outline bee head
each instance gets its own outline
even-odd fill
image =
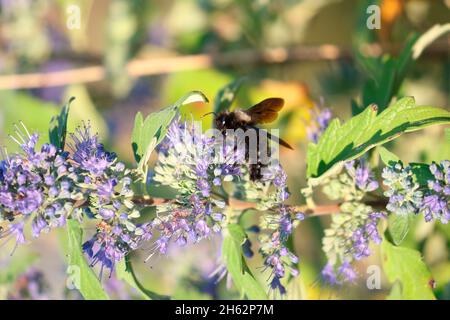
[[[226,113],[219,113],[215,119],[215,125],[217,129],[222,130],[223,130],[229,127],[230,123],[229,115]]]

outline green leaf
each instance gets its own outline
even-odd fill
[[[419,184],[420,186],[424,186],[427,187],[428,185],[428,181],[430,180],[434,180],[435,178],[429,169],[429,165],[428,164],[420,163],[410,163],[409,165],[413,174],[413,180]]]
[[[74,273],[70,275],[74,280],[74,284],[86,300],[107,300],[110,298],[103,289],[100,281],[97,277],[93,270],[86,261],[82,251],[82,240],[83,232],[80,224],[77,220],[69,219],[67,221],[67,228],[66,243],[67,241],[66,255],[68,266],[68,271],[70,270]]]
[[[75,98],[71,97],[67,103],[62,109],[59,115],[55,116],[51,119],[49,131],[49,139],[51,144],[62,150],[64,149],[67,131],[67,124],[70,105]]]
[[[334,119],[324,133],[317,144],[310,143],[308,147],[307,158],[308,167],[307,172],[308,177],[314,178],[318,178],[327,174],[335,172],[343,166],[344,162],[358,158],[372,148],[385,143],[396,138],[406,132],[410,132],[418,130],[431,125],[438,124],[450,123],[450,112],[439,108],[424,106],[416,106],[413,97],[406,97],[401,99],[379,114],[377,114],[377,108],[371,107],[367,108],[361,113],[353,117],[342,125],[338,119]],[[312,179],[311,184],[314,185],[321,181]]]
[[[243,253],[242,246],[247,237],[242,227],[237,224],[229,224],[226,229],[222,245],[222,257],[226,267],[231,276],[236,287],[242,295],[246,295],[250,300],[258,300],[267,299],[267,296],[262,286],[254,277],[246,263]]]
[[[396,156],[396,155],[388,150],[384,147],[380,146],[378,149],[379,154],[381,158],[381,159],[385,165],[392,165],[396,163],[401,160]]]
[[[385,56],[374,58],[365,56],[358,51],[356,55],[358,63],[362,67],[369,78],[363,86],[362,93],[362,104],[356,108],[352,104],[352,113],[355,115],[363,111],[364,107],[372,104],[376,104],[381,112],[388,107],[390,101],[397,95],[409,69],[413,62],[418,59],[426,47],[427,47],[438,38],[450,31],[450,23],[443,25],[436,25],[420,36],[417,33],[410,36],[402,51],[398,57],[393,57]]]
[[[214,112],[217,114],[224,111],[229,110],[236,97],[238,91],[244,82],[246,78],[241,78],[237,80],[230,83],[221,89],[218,93],[214,101]]]
[[[445,135],[447,143],[450,143],[450,128],[446,128],[445,131]]]
[[[407,248],[394,246],[388,241],[385,238],[382,244],[383,268],[388,280],[392,283],[399,282],[402,288],[396,287],[394,292],[390,298],[408,300],[432,300],[436,299],[432,289],[432,285],[433,279],[419,252],[415,250]]]
[[[395,245],[400,245],[403,241],[408,233],[410,229],[410,220],[409,215],[403,215],[391,214],[389,217],[388,223],[388,227],[389,233]]]
[[[128,256],[126,257],[116,264],[116,274],[117,278],[126,282],[134,288],[147,300],[167,300],[171,298],[167,296],[163,296],[146,289],[138,280],[135,274]]]
[[[177,114],[181,106],[184,105],[196,102],[208,102],[208,100],[204,94],[198,91],[191,91],[172,105],[158,112],[152,113],[144,119],[140,111],[135,118],[135,123],[132,134],[132,146],[135,158],[138,163],[138,170],[145,175],[147,170],[147,163],[154,149],[163,139],[167,133],[168,127]]]
[[[386,298],[386,300],[401,300],[402,298],[402,287],[401,282],[397,281],[395,281],[392,286],[391,290],[389,294]]]

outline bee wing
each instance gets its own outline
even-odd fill
[[[276,120],[278,116],[278,112],[281,110],[284,105],[284,99],[280,98],[269,98],[262,101],[248,109],[243,111],[250,116],[251,122],[252,124],[263,123],[268,123],[272,122]]]
[[[256,126],[246,126],[247,130],[248,129],[250,128],[256,130],[256,132],[264,131],[268,138],[272,140],[276,141],[281,145],[291,150],[294,150],[294,148],[288,143],[284,140],[278,137],[271,135],[270,133],[263,129],[255,127]]]

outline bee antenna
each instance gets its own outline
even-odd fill
[[[200,118],[202,119],[206,116],[211,114],[215,114],[213,115],[216,116],[218,115],[214,112],[209,112],[205,114]]]

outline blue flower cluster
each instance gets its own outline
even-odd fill
[[[371,209],[369,206],[360,205],[359,207],[352,205],[356,218],[349,215],[333,218],[335,227],[333,231],[327,230],[328,236],[332,233],[336,233],[333,238],[328,237],[324,238],[324,245],[329,245],[334,248],[327,252],[331,258],[321,272],[323,279],[328,283],[332,285],[341,285],[345,283],[354,283],[358,277],[356,271],[353,269],[352,262],[362,259],[371,255],[369,246],[371,242],[378,245],[382,240],[377,227],[379,220],[386,217],[384,213],[380,212],[371,212],[366,215],[362,213]]]
[[[183,246],[189,243],[196,243],[205,238],[209,237],[212,232],[219,232],[221,228],[221,223],[224,219],[223,210],[225,206],[225,202],[214,194],[213,189],[219,190],[224,182],[231,181],[242,173],[238,164],[242,159],[243,154],[228,151],[229,146],[225,145],[217,146],[214,137],[208,137],[192,123],[182,122],[177,117],[169,127],[168,132],[159,149],[159,159],[155,167],[155,174],[153,179],[157,184],[169,186],[178,191],[179,195],[175,201],[158,207],[158,215],[152,223],[152,227],[157,235],[154,250],[165,254],[171,241]]]
[[[64,226],[68,213],[72,210],[74,202],[80,199],[81,194],[77,193],[73,187],[73,168],[67,161],[68,153],[60,152],[51,144],[44,144],[39,151],[36,146],[39,138],[37,134],[30,135],[23,123],[22,128],[16,127],[16,137],[10,136],[20,146],[22,153],[8,155],[6,149],[2,151],[4,159],[0,162],[0,221],[6,221],[7,227],[0,230],[0,238],[10,239],[15,238],[17,244],[22,244],[26,242],[24,231],[25,224],[31,221],[32,235],[37,238],[41,232],[48,232],[51,228]]]
[[[423,199],[422,205],[420,209],[420,213],[424,214],[425,219],[427,222],[433,220],[439,220],[446,225],[450,219],[450,160],[443,160],[440,164],[432,163],[429,168],[435,179],[428,181],[428,188]]]
[[[20,128],[16,126],[16,137],[11,137],[20,147],[23,152],[9,155],[4,151],[4,159],[0,163],[0,220],[6,222],[7,227],[0,230],[0,237],[8,239],[15,238],[17,244],[26,243],[25,228],[29,221],[33,237],[37,237],[43,232],[48,232],[51,228],[64,226],[68,217],[80,220],[84,217],[100,219],[96,232],[92,238],[83,245],[83,250],[90,256],[93,265],[99,262],[104,267],[111,269],[126,253],[135,248],[142,239],[148,236],[148,225],[138,226],[132,221],[139,217],[139,210],[132,201],[133,193],[130,187],[133,178],[130,170],[126,169],[124,164],[117,161],[116,155],[106,151],[96,135],[91,134],[89,125],[85,124],[71,135],[72,140],[69,144],[70,153],[56,148],[50,144],[44,144],[39,151],[36,146],[39,138],[37,134],[30,134],[24,125]]]
[[[72,140],[68,145],[71,150],[71,162],[73,166],[76,179],[76,185],[84,195],[84,199],[89,205],[74,211],[73,215],[78,216],[81,212],[85,215],[100,220],[95,233],[93,237],[83,244],[83,250],[91,258],[91,265],[101,264],[101,271],[105,267],[112,270],[116,262],[120,261],[129,251],[136,249],[141,241],[150,237],[149,224],[138,225],[134,222],[140,215],[139,209],[132,200],[134,194],[131,188],[131,184],[133,180],[132,172],[122,163],[117,160],[116,154],[106,151],[103,145],[98,142],[98,136],[92,133],[89,125],[85,124],[70,135]]]
[[[264,235],[260,236],[261,244],[260,252],[264,259],[265,267],[271,270],[270,275],[270,284],[271,288],[274,292],[278,292],[282,295],[286,293],[286,288],[281,284],[281,279],[285,277],[287,269],[291,276],[298,276],[298,270],[297,266],[299,259],[295,254],[291,252],[287,246],[288,239],[294,229],[294,222],[304,220],[304,214],[300,212],[295,212],[289,207],[285,205],[285,201],[288,199],[289,195],[287,188],[287,176],[280,164],[272,164],[263,171],[263,177],[262,181],[275,187],[271,208],[272,213],[264,216],[265,221],[264,225],[270,232],[270,236]]]
[[[389,198],[387,206],[386,205],[387,210],[398,215],[417,214],[421,205],[423,194],[418,183],[414,182],[411,167],[404,167],[402,163],[399,162],[392,166],[386,167],[382,171],[383,183],[390,188],[384,192],[384,195]]]
[[[384,184],[390,188],[384,193],[389,199],[387,210],[397,215],[417,214],[422,213],[426,221],[438,220],[445,224],[450,220],[450,207],[449,203],[450,187],[450,161],[444,160],[439,164],[433,163],[428,167],[434,179],[428,180],[428,186],[420,186],[414,179],[414,175],[410,166],[404,167],[401,161],[392,166],[386,167],[383,171]]]

